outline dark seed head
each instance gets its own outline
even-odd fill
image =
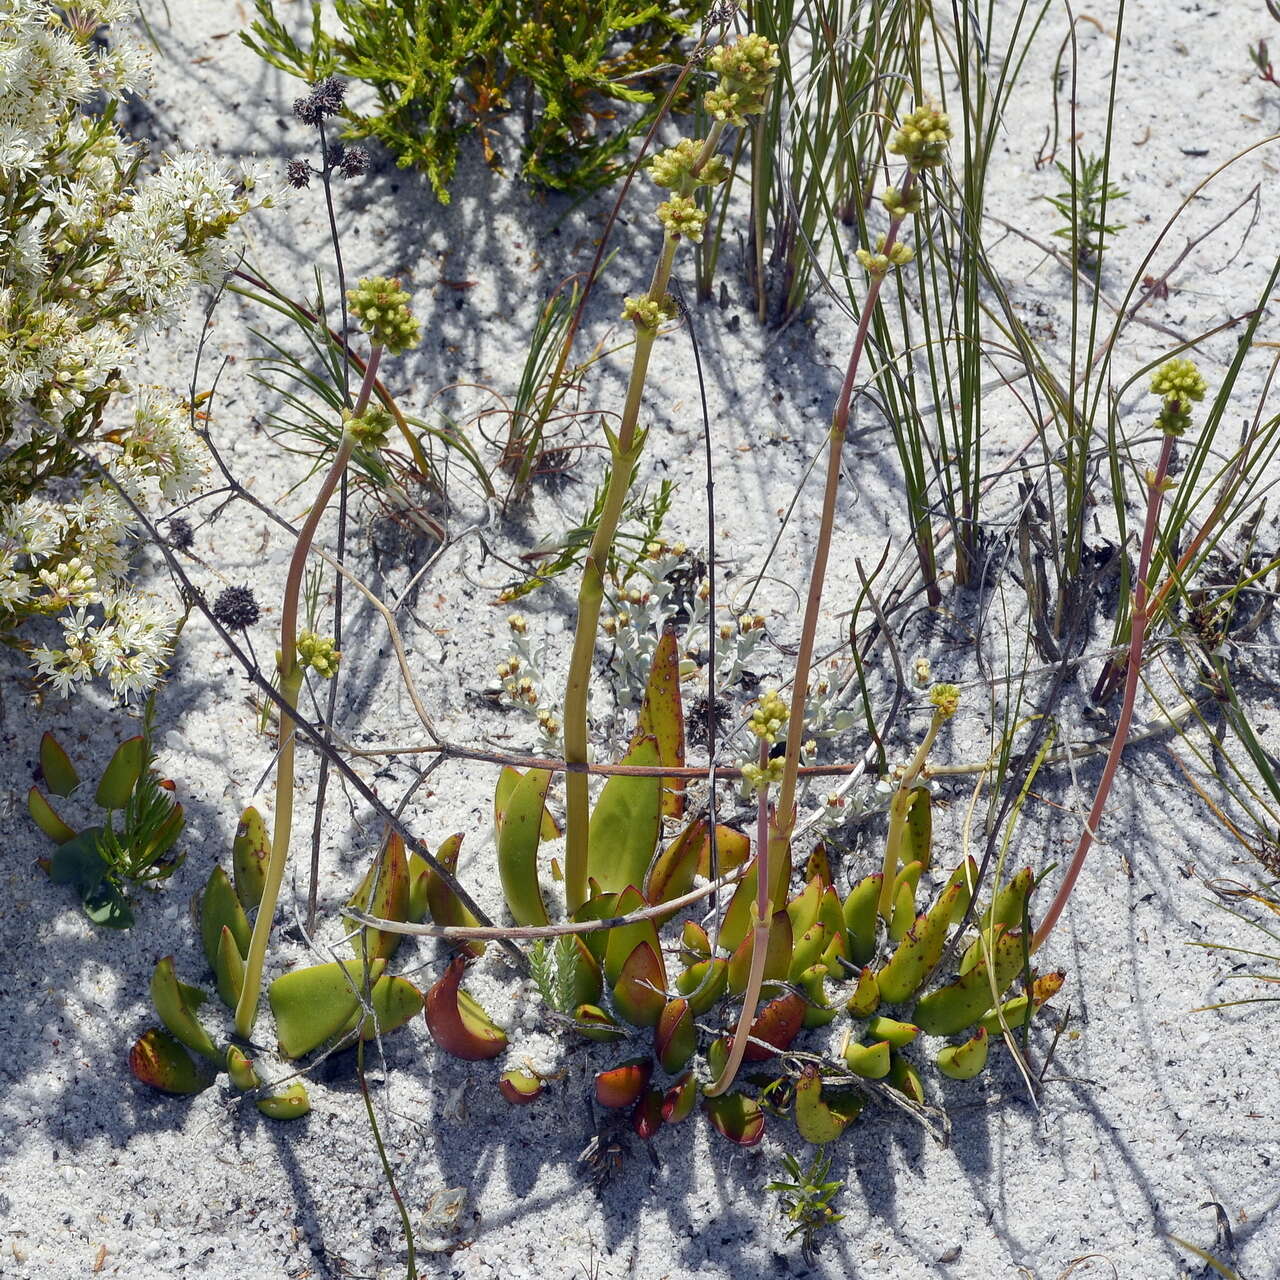
[[[194,538],[194,532],[190,523],[184,516],[174,516],[167,521],[168,541],[170,546],[178,550],[187,550],[192,546]]]
[[[293,188],[304,188],[309,186],[311,174],[310,165],[304,160],[293,160],[288,163],[286,173],[287,180]]]
[[[212,611],[214,618],[224,626],[230,629],[244,629],[255,624],[259,620],[260,610],[252,589],[247,586],[232,586],[222,590],[216,599]]]
[[[310,97],[320,115],[327,116],[336,114],[342,109],[345,93],[345,82],[332,75],[314,85]]]
[[[319,123],[323,116],[312,95],[294,100],[293,111],[295,115],[304,125],[313,126]]]
[[[340,161],[338,167],[345,178],[355,178],[361,176],[367,172],[369,165],[369,159],[367,151],[362,147],[352,147],[345,152]]]

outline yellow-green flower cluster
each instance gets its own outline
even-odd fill
[[[297,640],[298,657],[302,666],[314,669],[319,676],[328,679],[336,675],[342,654],[336,647],[333,636],[321,636],[311,631],[302,631]]]
[[[708,213],[697,205],[695,200],[688,196],[677,195],[657,206],[657,217],[666,232],[673,237],[681,237],[696,243],[701,242]]]
[[[1193,361],[1183,358],[1175,358],[1168,361],[1154,373],[1151,383],[1152,392],[1163,397],[1163,405],[1155,425],[1166,434],[1175,436],[1183,434],[1190,425],[1190,411],[1192,402],[1202,401],[1208,387]]]
[[[911,170],[916,172],[941,164],[944,158],[947,144],[952,136],[948,115],[934,107],[926,105],[918,108],[904,118],[889,146],[889,151],[906,159]]]
[[[879,198],[882,205],[893,218],[901,218],[917,214],[921,209],[923,193],[921,187],[917,184],[908,189],[905,194],[898,187],[891,187],[882,192]]]
[[[402,289],[397,278],[377,276],[363,279],[347,294],[350,310],[372,341],[392,354],[399,354],[417,345],[421,338],[420,324],[408,307],[410,295]]]
[[[771,744],[776,742],[780,733],[788,718],[789,710],[787,703],[776,690],[771,690],[761,696],[749,719],[748,728],[761,740]]]
[[[873,253],[865,249],[858,249],[855,256],[861,265],[873,276],[884,276],[891,268],[900,267],[910,262],[914,256],[913,250],[907,245],[901,242],[896,242],[886,250],[886,236],[879,239],[877,251]]]
[[[762,111],[779,62],[777,45],[756,33],[742,35],[732,44],[718,46],[708,58],[708,65],[720,78],[720,85],[704,94],[704,108],[717,119],[738,126],[744,125],[748,116]]]
[[[689,195],[699,186],[715,185],[728,179],[730,171],[725,158],[718,153],[709,156],[695,175],[694,169],[705,145],[705,140],[685,138],[655,155],[649,166],[649,177],[657,185],[682,195]]]
[[[343,410],[342,417],[344,431],[350,434],[361,448],[371,450],[381,448],[394,424],[394,417],[384,406],[370,403],[358,417],[350,410]]]
[[[669,295],[657,301],[645,294],[625,297],[622,317],[633,322],[637,329],[656,332],[663,321],[673,318],[677,309],[673,298]]]
[[[763,767],[750,761],[740,766],[743,779],[757,793],[766,790],[770,785],[781,781],[784,771],[785,763],[782,757],[771,758]]]
[[[938,683],[932,686],[928,695],[930,703],[941,718],[946,719],[954,715],[958,709],[961,696],[959,688],[953,684]]]

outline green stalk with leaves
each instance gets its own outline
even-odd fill
[[[698,187],[720,183],[729,171],[717,147],[728,124],[743,126],[747,116],[762,110],[777,62],[777,48],[761,37],[748,34],[711,52],[707,64],[719,78],[717,86],[706,93],[703,104],[716,120],[705,139],[685,139],[655,157],[649,172],[655,184],[673,193],[656,209],[665,236],[648,292],[626,299],[622,315],[636,327],[631,374],[618,432],[604,428],[610,453],[610,472],[601,514],[586,557],[578,597],[578,615],[564,703],[565,760],[571,765],[588,763],[588,705],[591,671],[604,592],[607,563],[632,476],[643,449],[645,433],[637,423],[652,350],[661,323],[675,315],[675,303],[667,291],[672,267],[681,240],[700,240],[708,217],[693,197]],[[588,778],[584,771],[570,771],[566,778],[566,891],[569,910],[576,910],[587,900]]]
[[[331,639],[308,631],[298,632],[298,613],[307,558],[320,522],[357,446],[373,449],[384,441],[394,422],[390,412],[370,402],[383,350],[398,354],[417,344],[422,333],[408,306],[409,296],[394,278],[374,277],[360,281],[347,295],[351,313],[371,340],[371,351],[353,410],[344,411],[341,441],[295,544],[286,580],[281,613],[281,643],[277,661],[281,693],[290,708],[296,708],[307,666],[326,679],[335,676],[341,656]],[[273,834],[263,890],[245,962],[243,984],[235,1011],[235,1033],[246,1039],[251,1035],[257,1012],[267,944],[288,857],[292,827],[295,786],[295,736],[293,719],[282,711],[280,720]]]

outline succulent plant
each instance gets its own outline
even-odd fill
[[[38,863],[55,883],[72,885],[80,895],[86,915],[97,924],[117,928],[128,928],[135,919],[125,887],[130,884],[150,884],[170,876],[183,858],[173,850],[185,824],[182,806],[174,800],[174,783],[159,778],[153,767],[149,739],[146,733],[124,740],[113,753],[94,792],[94,804],[105,813],[101,821],[75,831],[44,794],[33,784],[26,801],[30,817],[56,847],[54,854]],[[44,782],[54,796],[64,799],[76,797],[81,788],[80,777],[65,749],[49,731],[41,739],[39,757]]]
[[[409,980],[386,971],[402,935],[368,927],[355,932],[353,959],[302,967],[281,975],[268,987],[268,1002],[275,1020],[279,1054],[286,1061],[301,1058],[323,1046],[337,1048],[402,1027],[424,1009],[424,996]],[[156,964],[150,985],[151,1001],[163,1026],[146,1030],[129,1052],[130,1069],[140,1081],[163,1092],[179,1095],[201,1092],[224,1070],[236,1090],[259,1093],[254,1102],[264,1115],[281,1120],[301,1117],[311,1109],[304,1085],[296,1080],[281,1090],[265,1092],[254,1062],[239,1044],[215,1038],[200,1016],[208,993],[179,980],[172,955]],[[232,851],[233,876],[215,865],[200,896],[198,919],[203,954],[222,1003],[233,1012],[241,996],[251,931],[250,913],[259,909],[269,844],[262,816],[250,806],[241,817]],[[431,894],[425,861],[407,859],[400,836],[390,833],[349,903],[384,920],[422,920]]]
[[[680,814],[660,769],[684,765],[683,740],[663,730],[682,721],[679,682],[658,652],[624,764],[649,766],[654,773],[609,775],[589,816],[588,899],[575,911],[550,907],[540,870],[545,843],[560,834],[546,807],[550,773],[504,769],[495,793],[495,838],[500,878],[511,914],[524,925],[545,927],[554,915],[579,922],[616,921],[596,931],[536,943],[533,969],[550,1008],[573,1011],[573,1027],[585,1040],[618,1044],[622,1059],[595,1075],[597,1104],[628,1111],[634,1133],[645,1138],[688,1117],[699,1102],[716,1132],[741,1146],[760,1142],[769,1114],[792,1113],[801,1137],[819,1145],[833,1140],[859,1115],[867,1097],[856,1081],[883,1082],[917,1104],[926,1099],[922,1074],[932,1067],[950,1080],[969,1080],[981,1073],[1002,1030],[1020,1028],[1062,986],[1063,974],[1033,975],[1027,949],[1028,903],[1036,881],[1029,867],[1015,873],[983,908],[970,910],[978,869],[969,858],[940,883],[927,904],[919,903],[933,858],[932,795],[923,774],[927,746],[954,707],[940,708],[897,796],[884,868],[837,894],[825,849],[806,859],[804,884],[792,891],[792,850],[771,827],[769,902],[778,903],[766,930],[756,931],[757,874],[750,837],[725,825],[715,829],[719,870],[745,867],[724,905],[714,940],[700,924],[664,907],[692,891],[696,877],[710,872],[708,822],[695,816],[663,840],[663,824]],[[460,950],[427,996],[426,1025],[443,1050],[468,1061],[500,1056],[508,1039],[461,986],[469,956]],[[742,1056],[760,1093],[703,1093],[708,1077],[719,1079],[730,1056],[757,936],[766,948],[763,985]],[[548,1088],[545,1078],[517,1067],[504,1073],[497,1087],[512,1105],[530,1104]],[[804,1032],[844,1022],[843,1046],[837,1058],[794,1051]],[[439,924],[459,923],[459,903],[438,883],[429,910]],[[957,972],[936,974],[945,953],[956,957]],[[1028,978],[1027,990],[1004,999],[1020,976]]]

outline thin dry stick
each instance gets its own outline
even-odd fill
[[[618,917],[542,926],[443,926],[432,924],[385,920],[353,908],[344,908],[342,915],[363,925],[371,925],[388,932],[458,941],[481,940],[532,940],[584,934],[666,916],[707,898],[741,879],[749,871],[750,863],[745,863],[699,888],[679,897]]]

